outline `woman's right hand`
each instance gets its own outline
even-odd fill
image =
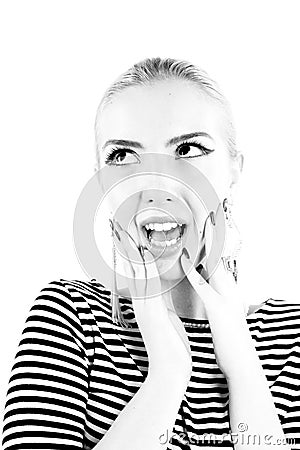
[[[162,294],[160,278],[155,261],[151,252],[146,249],[140,251],[132,236],[114,219],[113,233],[116,245],[120,251],[124,268],[128,281],[128,286],[136,319],[147,350],[149,365],[148,375],[159,377],[172,377],[172,379],[181,383],[188,383],[192,369],[192,362],[190,345],[182,322],[176,313],[171,298],[171,293]]]

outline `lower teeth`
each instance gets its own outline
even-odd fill
[[[152,246],[153,244],[161,247],[168,247],[175,244],[177,242],[181,239],[181,236],[178,236],[178,237],[171,240],[165,241],[157,241],[153,239],[152,240],[151,236],[149,240],[151,244]]]

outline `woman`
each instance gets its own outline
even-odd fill
[[[233,123],[228,103],[213,80],[203,71],[184,61],[154,58],[141,61],[124,74],[106,91],[98,109],[95,126],[96,134],[97,176],[99,192],[109,198],[114,256],[122,261],[127,284],[120,274],[115,274],[112,287],[101,279],[86,281],[61,279],[51,282],[41,290],[30,311],[12,370],[5,411],[3,445],[5,449],[39,448],[117,450],[193,449],[219,446],[238,449],[297,448],[294,441],[300,423],[299,372],[299,329],[300,307],[282,300],[268,299],[260,305],[246,307],[238,290],[236,257],[239,240],[232,214],[233,192],[242,169],[243,157],[236,149]]]

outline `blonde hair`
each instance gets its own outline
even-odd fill
[[[100,168],[98,143],[100,132],[100,115],[106,105],[110,103],[113,97],[118,93],[129,87],[141,85],[147,85],[152,84],[159,80],[178,79],[188,81],[193,83],[205,93],[220,104],[224,110],[227,121],[226,127],[227,131],[227,149],[234,160],[238,155],[236,147],[236,133],[231,108],[229,103],[225,96],[222,94],[218,85],[203,69],[199,68],[187,61],[168,58],[152,57],[154,58],[147,58],[135,64],[129,69],[118,77],[107,89],[104,93],[97,110],[94,127],[95,136],[96,163]]]

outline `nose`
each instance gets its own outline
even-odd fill
[[[168,202],[174,202],[176,197],[169,192],[159,189],[147,189],[143,191],[142,196],[142,203],[147,206],[151,203],[151,206],[159,206],[164,204]]]

